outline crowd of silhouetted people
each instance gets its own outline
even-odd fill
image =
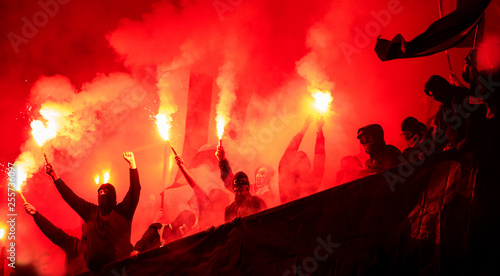
[[[128,257],[135,259],[144,251],[182,238],[196,226],[198,231],[253,214],[274,206],[292,201],[319,191],[325,170],[325,137],[323,133],[324,117],[315,118],[316,132],[316,142],[312,161],[299,147],[314,118],[308,117],[300,130],[291,140],[281,158],[277,170],[267,165],[258,166],[254,171],[253,180],[243,171],[233,172],[222,146],[218,146],[214,156],[218,161],[222,183],[227,190],[235,195],[232,203],[223,190],[215,189],[207,192],[197,182],[196,177],[191,174],[180,156],[176,156],[176,162],[182,174],[194,192],[198,213],[187,210],[180,212],[174,220],[167,223],[163,219],[163,209],[158,212],[157,217],[145,231],[141,239],[133,246],[130,241],[132,221],[139,201],[141,189],[138,171],[133,153],[124,151],[123,156],[130,168],[130,186],[123,201],[117,202],[115,187],[107,182],[98,188],[98,204],[90,203],[74,193],[59,176],[51,164],[46,163],[46,172],[52,179],[63,199],[83,219],[82,237],[74,237],[67,234],[44,217],[29,203],[25,204],[26,212],[33,216],[35,223],[48,238],[65,252],[67,274],[97,273],[105,264]],[[477,153],[481,157],[488,158],[498,151],[499,132],[498,93],[500,78],[498,66],[478,71],[475,64],[476,52],[472,51],[467,57],[462,77],[468,85],[462,85],[453,74],[449,80],[437,75],[430,76],[422,92],[441,104],[433,120],[422,122],[413,117],[407,117],[401,123],[401,137],[409,144],[403,151],[386,143],[382,126],[378,124],[369,124],[358,129],[356,137],[369,157],[364,164],[353,155],[341,158],[341,167],[337,174],[336,184],[342,184],[392,168],[406,162],[421,164],[442,152],[451,150]],[[271,188],[271,180],[277,171],[279,191]]]

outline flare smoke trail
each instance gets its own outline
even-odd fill
[[[323,183],[324,189],[333,185],[342,156],[361,154],[355,132],[362,125],[378,123],[384,127],[387,142],[403,148],[405,143],[399,137],[399,125],[406,116],[415,116],[421,120],[428,119],[422,106],[426,98],[421,88],[431,74],[448,75],[447,65],[442,55],[387,63],[380,62],[373,51],[376,36],[391,37],[399,32],[410,38],[419,33],[438,17],[433,0],[322,1],[318,0],[277,2],[261,0],[249,1],[157,1],[123,3],[119,1],[66,1],[44,26],[37,26],[38,33],[20,46],[16,54],[7,38],[0,45],[3,54],[0,83],[3,87],[0,102],[3,135],[2,142],[3,163],[15,161],[33,165],[27,169],[34,176],[26,185],[26,196],[45,215],[64,228],[78,228],[80,220],[62,200],[46,175],[39,171],[44,161],[39,147],[30,136],[29,120],[42,118],[37,112],[42,108],[53,108],[62,113],[57,136],[44,145],[50,159],[74,191],[90,202],[96,202],[94,175],[111,167],[111,179],[117,187],[118,198],[125,194],[128,186],[127,172],[121,156],[121,151],[132,150],[136,155],[143,188],[133,227],[132,243],[138,240],[154,216],[157,205],[162,166],[163,144],[152,118],[158,111],[172,114],[171,136],[177,150],[181,153],[190,73],[213,78],[211,94],[211,113],[202,115],[210,120],[208,146],[216,145],[215,116],[222,110],[230,115],[232,135],[223,144],[234,171],[245,170],[253,183],[255,168],[267,163],[277,172],[278,162],[290,140],[300,129],[306,116],[311,113],[309,87],[330,90],[334,99],[324,127],[326,140],[327,166]],[[36,227],[30,218],[19,209],[23,230],[19,230],[21,259],[26,263],[33,262],[43,252],[58,252],[39,234],[31,235]],[[44,9],[36,3],[8,2],[1,11],[3,38],[11,32],[21,36],[25,20],[33,22],[33,15]],[[172,190],[167,202],[167,222],[188,205],[192,192],[188,186]],[[197,168],[193,173],[202,187],[207,189],[221,186],[219,173]],[[313,124],[302,142],[301,149],[311,157],[314,151],[315,132]],[[461,67],[464,53],[452,54],[456,66]],[[276,173],[272,185],[277,193]]]

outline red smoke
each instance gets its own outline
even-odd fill
[[[172,120],[171,141],[178,152],[183,152],[190,75],[197,74],[213,79],[210,113],[199,115],[209,119],[208,140],[202,144],[216,145],[215,113],[219,98],[235,97],[224,106],[232,114],[227,135],[223,138],[227,157],[235,171],[245,170],[253,182],[253,173],[259,164],[266,164],[277,170],[278,162],[291,138],[299,131],[306,116],[314,110],[308,105],[312,98],[307,88],[313,84],[330,89],[333,101],[325,126],[327,160],[323,188],[332,187],[342,157],[361,153],[355,133],[359,127],[373,123],[383,125],[387,142],[404,149],[405,145],[399,135],[400,122],[409,115],[425,122],[436,108],[423,93],[423,83],[433,74],[448,75],[445,53],[429,57],[382,63],[373,51],[377,35],[389,38],[400,32],[409,39],[426,29],[428,25],[439,18],[436,1],[383,0],[371,1],[296,1],[277,2],[261,0],[245,1],[142,1],[126,4],[122,1],[65,1],[47,0],[42,3],[58,3],[58,11],[48,15],[46,24],[39,24],[35,35],[25,43],[12,43],[10,32],[24,37],[23,28],[46,6],[5,3],[0,12],[3,23],[1,48],[2,52],[1,81],[2,163],[13,162],[22,151],[29,151],[36,155],[40,166],[44,163],[39,148],[30,141],[29,120],[40,118],[38,111],[42,105],[51,104],[71,110],[65,134],[47,143],[49,157],[70,187],[88,201],[96,203],[95,175],[109,169],[119,200],[124,196],[128,187],[127,167],[121,156],[122,151],[130,150],[135,152],[143,190],[134,221],[132,243],[136,242],[153,219],[159,204],[164,143],[157,131],[153,118],[162,104],[177,105]],[[26,185],[25,196],[43,214],[63,229],[78,228],[81,221],[57,193],[49,177],[39,170]],[[19,221],[18,232],[19,262],[33,262],[44,252],[58,252],[41,233],[22,207],[18,204]],[[188,209],[192,191],[187,186],[166,192],[166,221],[172,220],[182,209]],[[192,172],[207,193],[213,188],[222,186],[218,173],[199,168]],[[312,158],[316,127],[313,123],[300,147]],[[455,71],[460,71],[466,50],[450,50]],[[174,165],[167,184],[171,184],[177,169]],[[3,192],[0,210],[5,211],[6,198]],[[277,188],[277,174],[272,185]]]

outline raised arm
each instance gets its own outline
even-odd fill
[[[71,208],[77,212],[80,217],[81,217],[86,223],[88,219],[91,212],[92,208],[97,208],[97,206],[83,199],[78,196],[66,185],[55,171],[52,165],[47,162],[46,165],[46,172],[53,180],[57,189],[62,197]]]
[[[309,127],[312,121],[312,116],[308,116],[306,119],[302,128],[292,139],[286,149],[285,152],[280,161],[280,164],[285,161],[289,161],[290,158],[294,157],[298,150],[305,134]]]
[[[129,189],[125,197],[121,203],[119,203],[120,207],[120,210],[124,212],[124,215],[128,216],[129,219],[132,219],[139,201],[141,188],[140,182],[135,159],[133,152],[124,152],[123,156],[129,165],[130,183]]]
[[[233,192],[232,185],[233,176],[234,176],[231,168],[225,156],[225,152],[222,146],[217,146],[217,150],[215,154],[217,158],[219,161],[219,166],[221,175],[221,179],[223,180],[225,188],[230,191]]]
[[[54,225],[47,219],[42,215],[29,203],[25,203],[24,206],[27,213],[33,216],[35,222],[44,235],[56,245],[62,249],[65,253],[69,255],[74,256],[78,253],[78,249],[79,239],[75,237],[69,235],[59,228]]]
[[[317,192],[320,188],[324,173],[325,169],[326,152],[325,151],[325,138],[323,132],[324,119],[321,115],[316,121],[317,125],[317,135],[315,147],[315,151],[313,164],[312,177],[314,181],[313,189],[315,190],[311,192]]]
[[[183,160],[180,156],[176,156],[175,159],[178,166],[185,178],[188,183],[193,190],[197,200],[197,204],[198,204],[200,210],[205,208],[209,203],[209,198],[205,191],[200,187],[189,172],[185,166],[183,162]]]

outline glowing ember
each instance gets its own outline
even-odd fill
[[[95,182],[98,186],[100,178],[99,175],[97,175],[94,180],[95,180]]]
[[[109,172],[105,172],[104,175],[104,183],[109,183],[109,180],[110,176]]]
[[[41,121],[35,120],[31,123],[32,133],[34,138],[38,145],[42,146],[46,141],[56,136],[56,129],[54,124],[49,123],[47,127],[44,126],[44,125]]]
[[[216,117],[217,127],[217,132],[219,139],[222,139],[222,134],[223,136],[225,126],[227,122],[225,118],[221,115],[219,115]]]
[[[319,112],[323,114],[323,113],[327,112],[333,99],[333,98],[330,92],[326,91],[323,91],[317,90],[312,93],[312,97],[316,100],[314,106]]]
[[[169,116],[168,118],[166,114],[160,114],[156,115],[156,123],[160,134],[164,140],[168,141],[169,139],[169,131],[171,127],[171,119]]]
[[[5,229],[1,228],[3,229],[0,229],[0,239],[3,239],[5,233]]]

